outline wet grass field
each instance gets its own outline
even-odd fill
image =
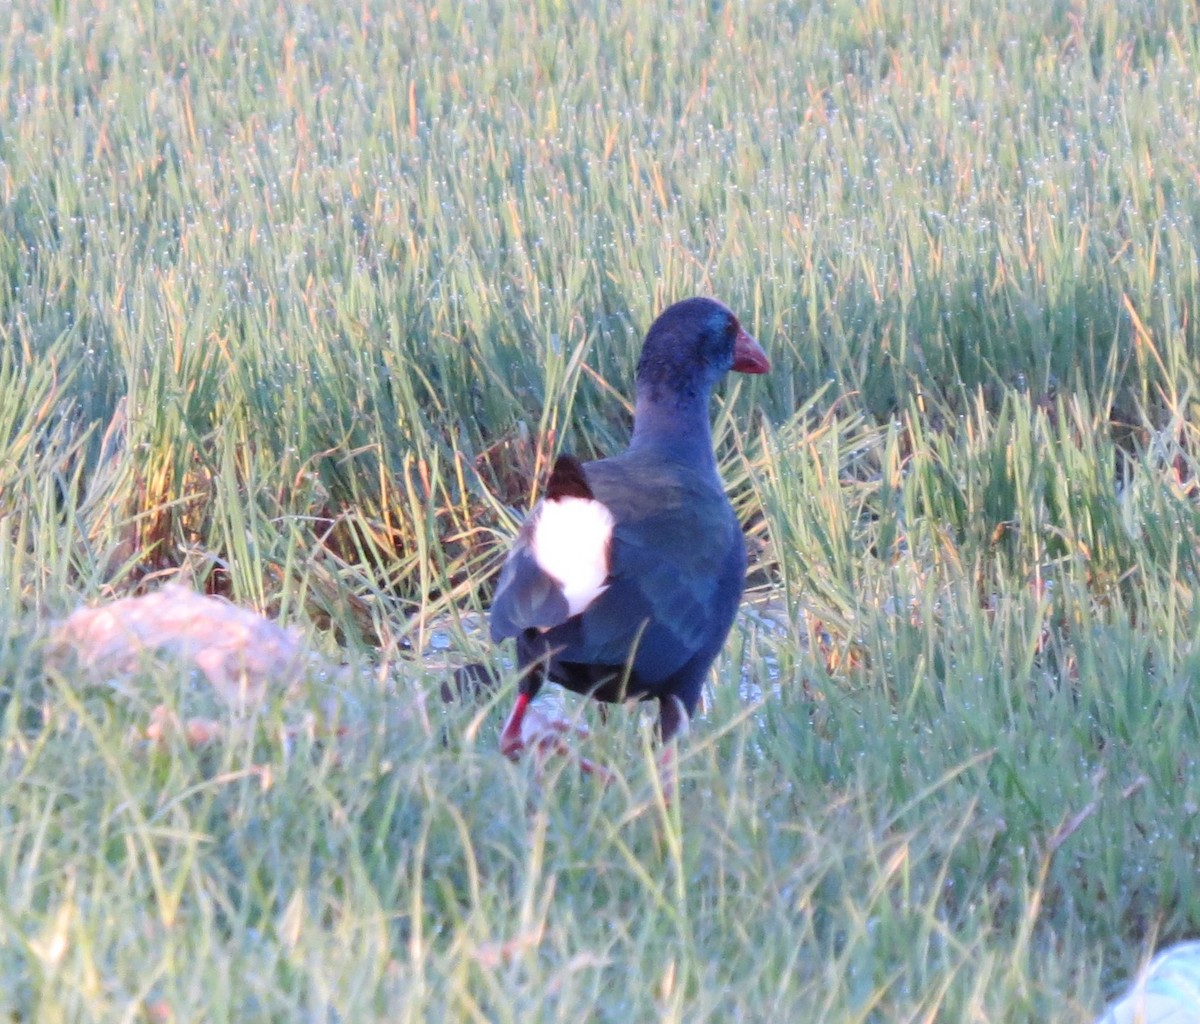
[[[0,15],[0,891],[0,1016],[15,1021],[1089,1021],[1155,948],[1200,933],[1200,659],[1197,316],[1200,308],[1200,20],[1192,3],[674,3],[182,3],[15,3]],[[679,800],[662,801],[648,719],[637,709],[600,718],[570,698],[592,731],[576,745],[615,772],[607,787],[563,761],[511,764],[495,748],[513,673],[479,628],[504,547],[560,449],[591,457],[621,450],[628,436],[633,370],[643,330],[670,301],[708,293],[729,304],[772,357],[770,376],[730,380],[712,407],[721,466],[752,551],[747,600],[682,753]],[[132,672],[100,677],[55,651],[51,631],[72,609],[154,589],[173,579],[293,626],[325,665],[239,714],[176,659],[148,656]],[[489,699],[442,701],[450,667],[475,660],[497,666],[508,687]],[[147,732],[158,711],[215,723],[205,742]]]

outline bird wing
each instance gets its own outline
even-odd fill
[[[596,494],[612,508],[616,524],[613,533],[609,585],[580,618],[580,629],[558,656],[561,661],[617,665],[624,664],[636,643],[633,671],[649,680],[666,679],[702,650],[724,640],[728,607],[736,607],[744,573],[745,555],[739,527],[722,492],[713,487],[696,487],[690,479],[665,474],[651,484],[642,481],[612,488],[594,482]],[[737,588],[731,596],[720,593],[727,588]]]

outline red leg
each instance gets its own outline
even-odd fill
[[[676,743],[672,742],[665,745],[658,759],[659,775],[665,802],[669,805],[673,802],[677,785],[676,752]]]
[[[513,760],[517,760],[524,749],[524,742],[522,736],[522,724],[530,699],[529,695],[524,692],[519,692],[513,709],[502,731],[500,739],[500,749],[503,754]]]

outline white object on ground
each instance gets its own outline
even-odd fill
[[[1178,943],[1159,953],[1139,974],[1126,994],[1110,1006],[1094,1024],[1200,1024],[1200,940]]]

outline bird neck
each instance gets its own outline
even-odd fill
[[[708,410],[708,395],[648,395],[640,392],[636,401],[633,433],[629,449],[652,451],[672,459],[698,466],[710,466],[715,474],[716,466]]]

